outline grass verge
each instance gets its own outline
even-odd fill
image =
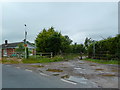
[[[22,62],[25,63],[46,63],[55,62],[64,61],[73,60],[73,59],[78,57],[78,55],[76,54],[68,54],[64,55],[61,55],[63,56],[59,55],[52,58],[50,58],[39,56],[36,57],[34,56],[29,57],[29,59],[23,59]]]
[[[84,60],[93,62],[103,64],[115,64],[120,65],[119,60],[103,60],[93,59],[88,58],[84,59]]]
[[[21,62],[19,61],[15,58],[8,58],[10,59],[6,58],[2,58],[1,62],[4,64],[17,64]]]

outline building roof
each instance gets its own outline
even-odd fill
[[[17,46],[21,43],[25,43],[23,42],[18,42],[14,43],[8,43],[7,46],[4,44],[0,45],[0,48],[4,49],[9,48],[14,48],[19,47]],[[28,46],[30,46],[30,48],[35,48],[35,46],[31,44],[31,43],[27,41]]]

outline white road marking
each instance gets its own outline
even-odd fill
[[[43,73],[39,73],[44,76],[50,76],[48,75]]]
[[[26,69],[24,70],[27,71],[32,72],[32,70]]]
[[[60,79],[63,81],[69,83],[76,85],[78,83],[72,82],[64,79]]]

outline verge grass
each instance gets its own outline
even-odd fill
[[[73,60],[73,59],[78,57],[78,55],[76,54],[68,54],[64,55],[59,55],[52,58],[50,58],[43,56],[30,56],[29,59],[23,59],[22,62],[25,63],[46,63],[55,62],[64,61]]]
[[[116,64],[120,65],[120,61],[118,60],[101,60],[95,59],[85,58],[84,60],[93,62],[103,64]]]
[[[4,64],[17,64],[21,62],[19,61],[15,58],[10,59],[12,58],[6,59],[8,58],[2,58],[1,62]]]

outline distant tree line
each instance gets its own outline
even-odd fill
[[[82,44],[78,44],[76,43],[72,45],[72,43],[71,45],[72,41],[67,35],[63,36],[60,32],[55,31],[53,27],[49,28],[48,30],[44,29],[38,34],[35,41],[36,43],[37,48],[37,52],[53,52],[54,55],[65,53],[80,53],[81,51],[84,52],[85,48],[84,50],[84,45]]]
[[[78,44],[76,43],[72,44],[72,40],[66,35],[64,37],[61,33],[54,30],[54,27],[50,27],[49,29],[45,29],[45,28],[37,35],[36,40],[35,39],[37,49],[36,49],[38,53],[41,52],[53,52],[53,55],[56,55],[66,53],[82,53],[87,54],[89,58],[104,59],[119,59],[120,57],[120,35],[118,35],[115,37],[113,37],[98,41],[95,41],[90,38],[86,38],[84,44]]]

